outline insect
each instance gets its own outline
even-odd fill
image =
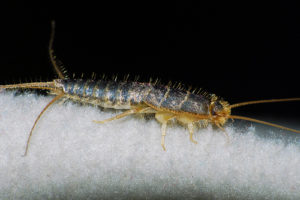
[[[213,94],[201,93],[197,93],[177,87],[169,85],[162,85],[154,83],[148,83],[124,81],[118,81],[69,79],[62,67],[57,65],[53,50],[53,46],[55,23],[52,21],[52,30],[49,45],[49,55],[53,66],[59,78],[49,82],[36,82],[6,85],[0,85],[0,89],[32,89],[47,90],[55,96],[43,109],[37,117],[32,127],[27,140],[24,156],[26,156],[33,131],[44,112],[54,103],[62,99],[70,99],[74,101],[87,103],[106,108],[121,109],[126,111],[111,118],[100,121],[93,121],[97,123],[104,123],[125,117],[134,114],[140,113],[145,114],[150,113],[154,114],[157,121],[161,123],[161,146],[165,151],[165,140],[167,124],[170,120],[175,119],[181,124],[187,127],[189,132],[189,138],[191,142],[197,143],[193,138],[194,129],[197,124],[205,128],[210,123],[222,129],[228,140],[228,135],[223,128],[224,124],[230,119],[240,119],[263,124],[298,133],[300,133],[300,131],[275,124],[255,119],[242,116],[231,115],[231,109],[247,105],[254,104],[277,102],[296,101],[300,101],[300,98],[275,99],[251,101],[239,103],[231,105],[227,102]]]

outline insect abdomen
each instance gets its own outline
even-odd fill
[[[70,98],[80,101],[84,100],[85,102],[97,105],[108,108],[123,109],[129,109],[133,106],[142,103],[144,97],[148,87],[149,87],[149,84],[146,84],[134,82],[121,82],[109,81],[75,80],[56,80],[59,85],[68,96]]]
[[[149,83],[129,82],[102,81],[84,80],[57,80],[58,84],[69,97],[75,100],[82,101],[93,104],[108,108],[123,109],[129,109],[138,104],[145,103],[159,109],[163,109],[172,110],[176,112],[184,112],[198,114],[207,114],[210,100],[202,95],[198,95],[187,91],[174,88],[169,86],[153,85]]]

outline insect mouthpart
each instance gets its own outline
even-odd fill
[[[228,118],[231,114],[231,110],[227,101],[219,100],[213,103],[211,111],[212,120],[221,125],[224,125],[226,122]]]

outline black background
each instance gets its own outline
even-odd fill
[[[0,78],[1,84],[41,80],[48,81],[56,77],[49,60],[48,51],[48,45],[50,34],[50,20],[56,20],[56,32],[54,48],[57,56],[63,63],[70,74],[75,73],[77,78],[84,72],[86,78],[90,77],[91,73],[122,76],[129,74],[133,77],[140,74],[140,81],[148,81],[150,77],[159,78],[165,83],[169,81],[180,82],[215,93],[232,103],[251,100],[277,98],[300,97],[299,86],[299,74],[298,69],[300,65],[300,33],[299,6],[284,2],[267,4],[235,3],[200,3],[196,1],[174,1],[170,3],[155,2],[149,1],[141,2],[115,1],[92,3],[82,1],[76,2],[41,1],[40,3],[19,2],[8,6],[2,6],[1,27],[1,69]],[[237,109],[235,113],[247,116],[257,116],[270,115],[278,118],[295,119],[300,119],[300,102],[295,103],[263,104]]]

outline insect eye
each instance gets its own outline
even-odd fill
[[[215,115],[219,112],[223,110],[223,106],[224,105],[220,104],[221,103],[217,101],[217,103],[216,101],[212,110],[212,115]]]

